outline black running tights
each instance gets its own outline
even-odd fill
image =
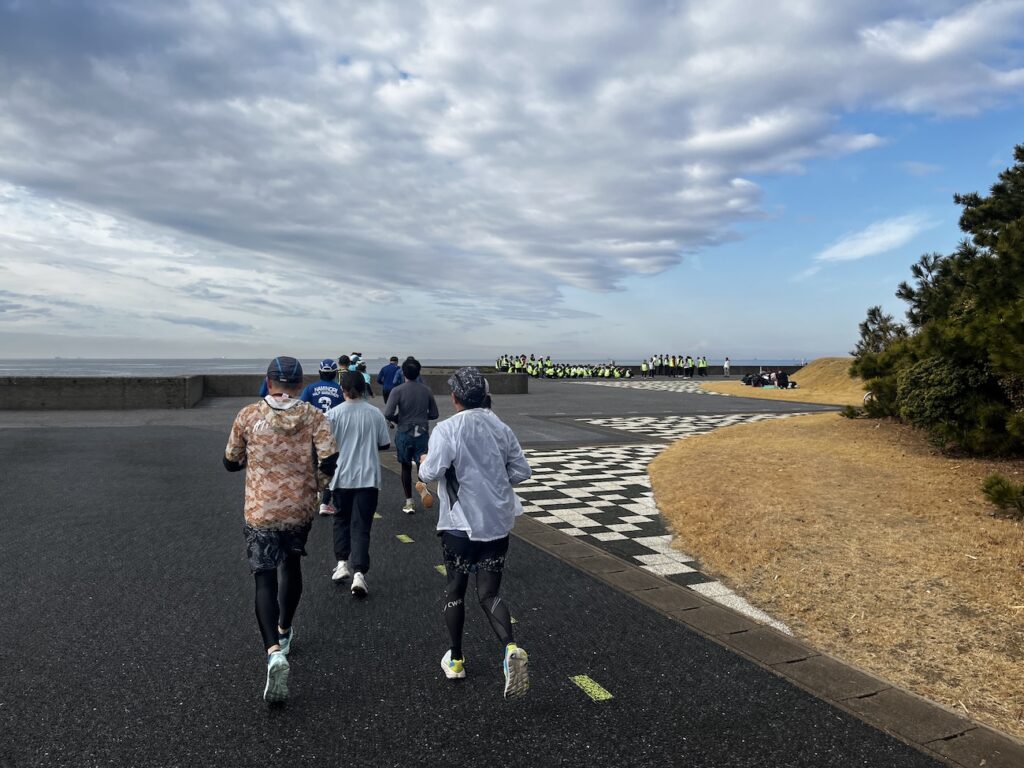
[[[400,465],[401,471],[400,475],[403,489],[406,499],[412,498],[412,464],[403,463]],[[420,460],[418,456],[416,460]]]
[[[266,649],[279,644],[278,633],[278,626],[286,630],[290,628],[303,589],[300,554],[287,555],[283,563],[275,570],[259,571],[255,573],[255,613]]]
[[[494,632],[503,645],[514,642],[514,637],[510,613],[506,604],[498,594],[503,574],[482,570],[477,572],[476,588],[479,604],[489,621]],[[444,612],[445,621],[450,637],[452,658],[462,659],[462,641],[465,618],[464,598],[469,584],[469,574],[450,572],[448,576]]]

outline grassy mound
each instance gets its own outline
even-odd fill
[[[800,387],[794,390],[765,389],[746,386],[738,381],[719,381],[703,383],[703,387],[708,391],[746,397],[823,404],[848,405],[862,405],[864,393],[863,384],[859,379],[851,378],[848,372],[852,359],[848,357],[817,358],[790,376]]]
[[[875,672],[918,693],[1022,738],[1024,733],[1024,523],[994,519],[980,491],[983,478],[996,470],[1017,482],[1024,480],[1024,461],[951,460],[935,453],[920,432],[890,421],[845,419],[836,414],[816,415],[730,427],[672,444],[648,467],[658,506],[676,533],[676,544],[756,605],[782,621],[815,646]]]

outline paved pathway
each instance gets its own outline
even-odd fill
[[[369,599],[357,602],[328,579],[332,563],[328,521],[316,522],[304,566],[306,589],[296,624],[292,700],[282,709],[268,710],[261,700],[263,660],[252,610],[252,589],[241,536],[242,478],[223,471],[219,456],[237,404],[225,401],[155,424],[151,414],[117,415],[115,428],[69,414],[32,421],[0,415],[0,521],[6,636],[0,647],[0,767],[44,766],[461,765],[549,766],[936,766],[933,760],[571,566],[521,541],[514,541],[504,591],[513,609],[520,641],[531,653],[533,688],[523,701],[502,701],[499,650],[481,614],[470,610],[466,643],[469,677],[458,683],[445,680],[437,663],[445,648],[439,551],[430,515],[403,516],[397,478],[386,471],[380,518],[374,527]],[[543,392],[548,408],[537,408],[535,433],[550,431],[555,447],[566,432],[540,416],[560,406],[554,392]],[[505,397],[496,406],[514,412],[517,399]],[[569,431],[597,429],[586,423],[568,426]],[[599,429],[589,433],[607,443],[609,434]],[[670,393],[638,393],[649,396],[687,397]]]

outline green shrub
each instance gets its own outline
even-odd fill
[[[942,358],[928,358],[900,370],[897,379],[896,407],[901,418],[918,428],[928,428],[937,423],[950,423],[962,426],[969,410],[971,397],[980,377],[973,371],[960,368]]]
[[[985,496],[990,502],[1013,518],[1019,520],[1024,520],[1024,484],[1015,483],[999,473],[993,473],[986,478],[982,486],[982,490]]]
[[[865,413],[872,418],[898,418],[899,414],[897,403],[897,376],[890,375],[869,379],[866,383],[866,388],[871,392],[871,397],[864,400]]]
[[[855,406],[847,405],[841,409],[840,414],[843,417],[850,419],[858,419],[864,415],[864,409]]]
[[[895,295],[908,304],[905,327],[876,306],[869,309],[852,356],[851,374],[862,379],[874,397],[865,403],[866,414],[875,417],[896,417],[925,430],[934,444],[975,454],[1003,455],[1024,453],[1024,144],[1014,148],[1014,165],[1001,173],[987,196],[975,193],[954,196],[954,202],[962,208],[959,226],[965,236],[950,254],[926,253],[911,268],[912,281],[901,282]]]

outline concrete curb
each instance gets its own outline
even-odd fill
[[[592,545],[562,533],[525,516],[518,518],[513,535],[624,593],[779,676],[811,694],[897,738],[933,758],[961,768],[1019,768],[1024,765],[1024,742],[985,726],[845,662],[822,653],[793,638],[762,625],[691,590],[650,573]]]

